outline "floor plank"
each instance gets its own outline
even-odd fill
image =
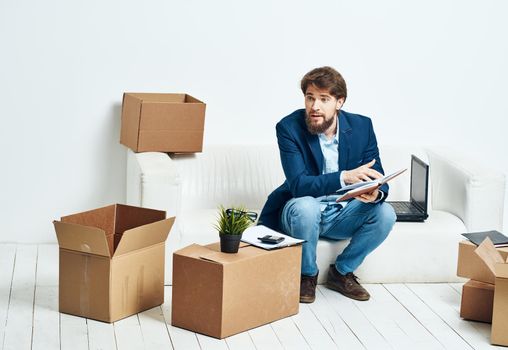
[[[62,350],[85,350],[89,348],[88,332],[87,319],[81,317],[60,313],[60,341]]]
[[[323,286],[318,286],[319,290],[327,300],[333,309],[344,321],[355,334],[364,346],[368,349],[391,349],[391,347],[387,341],[377,330],[359,309],[352,299],[347,298],[336,292],[326,288]]]
[[[351,350],[358,349],[364,349],[364,347],[360,341],[340,316],[340,315],[335,312],[332,306],[321,292],[320,288],[318,288],[315,302],[308,305],[319,321],[321,325],[327,332],[339,349]]]
[[[60,315],[58,311],[58,286],[36,286],[35,298],[33,330],[32,349],[35,350],[45,350],[60,349]]]
[[[442,320],[434,311],[407,286],[403,284],[385,284],[384,286],[404,308],[406,308],[433,336],[437,341],[447,349],[469,349],[470,347],[453,329],[449,327],[447,323]],[[429,285],[423,284],[422,286],[425,288]]]
[[[244,332],[229,337],[225,339],[229,350],[256,350],[256,348],[248,332]]]
[[[170,339],[166,325],[165,325],[163,313],[161,307],[155,307],[138,314],[141,329],[143,336],[145,348],[150,349],[169,349],[168,344],[171,344]]]
[[[444,321],[466,342],[474,349],[489,349],[493,348],[489,343],[489,335],[484,331],[480,331],[475,327],[474,322],[462,320],[459,315],[460,297],[453,288],[446,284],[408,284],[408,287]]]
[[[227,350],[228,348],[225,340],[223,339],[218,339],[204,335],[200,334],[197,334],[197,338],[201,348],[203,349],[212,350]]]
[[[289,317],[273,322],[271,325],[277,337],[281,344],[285,349],[306,350],[310,349],[309,345],[294,322],[293,318]]]
[[[280,349],[284,349],[278,338],[274,330],[270,324],[261,326],[248,331],[255,345],[256,349],[273,349],[275,350]]]
[[[367,302],[354,301],[357,306],[384,337],[394,349],[405,349],[409,348],[416,349],[444,349],[441,345],[406,309],[402,307],[398,301],[380,284],[371,284],[367,287],[372,298]]]
[[[311,349],[319,350],[320,349],[337,349],[337,345],[333,341],[331,337],[321,325],[310,309],[309,305],[305,304],[300,304],[300,309],[298,314],[292,317],[293,320]]]
[[[54,244],[42,244],[38,245],[37,262],[37,269],[35,283],[35,292],[34,315],[32,343],[32,349],[60,349],[60,317],[58,309],[58,246]]]
[[[114,323],[114,327],[116,343],[119,350],[129,350],[144,349],[144,341],[138,317],[138,315],[136,314],[118,321]]]
[[[11,292],[6,323],[4,341],[4,349],[30,349],[32,342],[32,331],[33,321],[34,299],[37,252],[37,245],[19,245],[17,246],[12,283]]]
[[[103,350],[112,350],[117,348],[116,343],[114,328],[114,324],[111,324],[95,320],[87,319],[88,333],[88,337],[89,349],[92,350],[100,349]]]
[[[13,279],[16,250],[16,245],[12,244],[0,244],[0,276],[3,276],[0,279],[0,349],[3,349],[4,342],[5,326],[7,318],[10,298],[11,294],[12,279]]]

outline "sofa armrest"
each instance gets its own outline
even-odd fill
[[[165,210],[167,217],[176,216],[179,209],[181,190],[181,184],[179,174],[173,160],[166,153],[158,152],[151,152],[135,153],[128,148],[127,161],[127,187],[126,200],[127,204],[156,209]]]
[[[503,227],[505,184],[505,175],[498,171],[487,168],[449,150],[427,149],[430,168],[432,188],[432,208],[449,212],[459,217],[470,232],[495,229],[501,231]]]

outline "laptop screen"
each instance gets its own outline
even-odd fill
[[[426,213],[427,211],[427,197],[428,175],[429,166],[412,154],[411,173],[410,196],[411,202],[416,205],[422,210]]]

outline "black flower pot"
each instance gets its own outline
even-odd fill
[[[227,234],[219,233],[220,239],[221,252],[228,253],[237,253],[239,248],[240,241],[242,236],[242,234]]]

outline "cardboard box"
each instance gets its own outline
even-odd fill
[[[154,210],[117,204],[64,217],[54,223],[59,245],[59,312],[71,314],[107,322],[112,322],[139,312],[162,304],[164,300],[164,271],[165,241],[174,222],[174,218],[165,219],[165,211]]]
[[[491,334],[491,344],[508,346],[508,262],[494,246],[489,238],[486,238],[475,251],[478,256],[486,266],[491,274],[495,279],[494,297],[492,323]]]
[[[459,276],[486,283],[494,284],[494,277],[487,266],[483,263],[481,259],[475,252],[477,246],[469,241],[466,240],[459,242],[457,274]],[[508,247],[496,248],[496,249],[504,259],[508,258]]]
[[[130,148],[136,152],[143,152],[150,151],[188,153],[202,151],[205,113],[206,104],[187,94],[153,93],[124,93],[122,108],[120,143]]]
[[[294,246],[270,251],[242,244],[237,254],[221,253],[219,243],[204,246],[194,244],[175,252],[173,256],[172,319],[172,325],[218,338],[223,338],[298,313],[299,307],[299,295],[302,246]]]
[[[492,319],[494,295],[494,285],[472,280],[470,280],[463,285],[461,305],[460,312],[460,316],[465,319],[483,322],[491,323]]]

